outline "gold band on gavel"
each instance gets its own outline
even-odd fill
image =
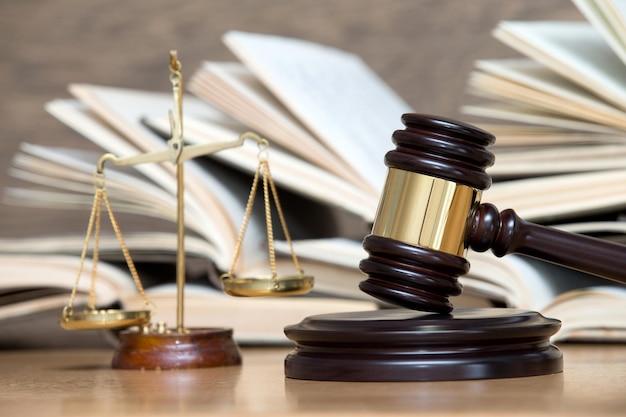
[[[428,248],[463,257],[466,251],[465,236],[468,218],[474,207],[480,201],[481,191],[471,187],[435,177],[394,168],[389,168],[371,234],[404,242],[409,244]]]

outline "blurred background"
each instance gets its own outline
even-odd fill
[[[514,52],[491,37],[491,32],[500,20],[583,19],[570,0],[471,0],[183,0],[89,0],[0,0],[0,190],[14,181],[6,174],[13,156],[21,142],[85,148],[93,145],[45,112],[44,104],[52,99],[69,97],[66,85],[79,82],[169,92],[167,61],[169,49],[177,49],[186,74],[193,74],[203,60],[234,60],[221,40],[221,35],[231,29],[295,37],[331,46],[357,54],[418,112],[463,119],[458,108],[469,100],[465,92],[466,79],[476,59],[514,56]],[[28,209],[0,204],[0,238],[67,232],[83,233],[85,225],[72,211]],[[20,326],[12,329],[20,334]]]
[[[169,85],[164,83],[168,51],[176,48],[188,74],[197,69],[203,59],[230,60],[235,59],[219,39],[223,33],[232,29],[297,37],[332,46],[358,54],[397,92],[418,112],[461,118],[458,109],[466,101],[465,82],[474,60],[481,58],[512,56],[513,52],[492,38],[490,32],[501,19],[582,19],[570,0],[525,1],[477,0],[468,1],[440,0],[197,0],[173,1],[73,0],[0,0],[0,42],[2,54],[0,61],[0,189],[10,182],[6,174],[11,158],[20,141],[84,147],[90,144],[43,111],[44,103],[58,97],[69,97],[66,88],[69,83],[80,82],[151,90],[168,91]],[[26,211],[22,208],[0,206],[0,237],[17,236],[65,227],[73,216],[63,212]]]

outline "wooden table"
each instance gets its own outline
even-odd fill
[[[290,348],[243,348],[242,353],[244,362],[243,366],[181,371],[121,371],[108,368],[112,352],[107,350],[11,351],[0,352],[0,414],[4,416],[32,415],[41,416],[83,416],[236,415],[317,415],[384,416],[409,414],[464,415],[624,415],[626,411],[626,345],[585,345],[567,344],[561,346],[565,360],[564,373],[547,376],[493,380],[399,383],[355,383],[308,381],[285,379],[283,372],[283,360]]]

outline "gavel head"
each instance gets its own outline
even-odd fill
[[[387,177],[371,232],[364,240],[363,245],[369,256],[361,261],[359,268],[369,277],[359,285],[361,290],[381,300],[410,309],[446,313],[454,309],[447,297],[461,294],[462,288],[457,278],[469,271],[469,264],[464,257],[468,246],[468,224],[480,202],[481,193],[491,185],[491,179],[485,170],[494,163],[494,155],[485,148],[496,140],[492,134],[467,124],[428,115],[404,114],[401,121],[407,127],[392,134],[396,148],[385,155],[385,163],[388,167]]]

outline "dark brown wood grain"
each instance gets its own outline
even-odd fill
[[[241,358],[238,347],[232,337],[232,330],[223,328],[207,328],[205,329],[190,329],[184,332],[173,331],[165,333],[129,331],[120,333],[120,342],[115,351],[112,361],[112,368],[117,369],[148,370],[189,369],[204,368],[222,366],[232,366],[241,364]]]
[[[285,359],[285,373],[288,378],[339,381],[430,381],[504,378],[552,374],[562,372],[562,353],[549,343],[549,337],[559,329],[560,322],[530,311],[507,309],[468,309],[456,311],[450,315],[431,314],[406,310],[387,309],[379,311],[326,314],[309,317],[298,324],[286,327],[285,334],[296,343],[296,348]]]

